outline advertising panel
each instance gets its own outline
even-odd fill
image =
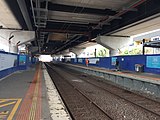
[[[13,67],[17,66],[17,55],[13,55],[9,54],[0,53],[0,71],[3,70]]]
[[[111,60],[112,64],[111,62],[111,65],[115,65],[116,63],[116,61],[117,57],[112,57]]]
[[[147,56],[146,63],[146,67],[151,68],[160,68],[160,56]]]
[[[84,61],[82,59],[78,59],[78,63],[82,63]]]
[[[89,64],[98,64],[99,62],[99,58],[91,58],[93,59],[89,59]]]
[[[26,56],[24,55],[20,55],[19,58],[19,65],[26,65]]]
[[[77,63],[77,58],[75,58],[74,61],[74,63]]]

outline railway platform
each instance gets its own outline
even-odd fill
[[[54,89],[52,83],[47,83],[50,79],[45,69],[41,64],[36,64],[38,65],[32,65],[28,70],[15,72],[15,73],[2,79],[0,79],[0,120],[52,120],[53,118],[58,119],[59,117],[64,119],[65,120],[69,117],[64,111],[65,109],[62,102],[59,97],[57,93],[55,87]],[[52,90],[52,93],[47,92]],[[52,103],[55,107],[51,106]],[[56,109],[60,109],[59,111]]]
[[[73,66],[72,67],[66,66],[70,64],[53,64],[51,63],[46,65],[49,73],[51,77],[58,89],[58,90],[66,104],[67,108],[75,120],[130,120],[159,120],[160,118],[160,109],[159,107],[160,103],[156,100],[150,98],[143,95],[140,95],[134,92],[129,91],[116,85],[111,84],[111,82],[102,82],[104,81],[108,81],[103,78],[98,77],[91,75],[86,74],[75,70]],[[83,70],[85,72],[86,72],[84,68]]]
[[[148,95],[152,95],[159,98],[160,96],[160,76],[158,74],[146,73],[143,72],[141,73],[130,71],[122,71],[124,70],[118,71],[113,70],[115,69],[110,69],[102,68],[94,66],[89,65],[88,67],[78,64],[69,64],[64,63],[64,65],[65,65],[72,69],[83,72],[84,73],[96,76],[101,77],[115,84],[117,84],[128,89],[133,90],[138,92],[147,93]]]
[[[26,120],[30,119],[31,120],[50,120],[54,119],[59,120],[71,120],[72,116],[70,116],[70,110],[68,113],[68,108],[65,107],[66,103],[64,105],[63,101],[58,92],[48,73],[46,66],[43,64],[38,64],[36,65],[32,65],[28,70],[15,72],[15,73],[0,80],[0,120]],[[158,75],[143,73],[137,73],[125,71],[120,71],[116,72],[112,70],[108,70],[91,66],[87,67],[81,65],[65,64],[60,64],[60,65],[76,70],[89,74],[95,75],[116,83],[122,86],[129,87],[133,90],[135,88],[148,91],[153,94],[159,95],[159,82],[160,78]],[[77,82],[77,78],[74,78],[73,82]],[[73,94],[71,89],[70,98]],[[71,106],[73,107],[71,101],[69,101]],[[54,75],[57,80],[59,77]],[[74,101],[75,99],[80,97],[74,97]],[[81,81],[77,83],[83,83]],[[89,95],[91,95],[89,91]],[[74,102],[74,104],[78,101]]]

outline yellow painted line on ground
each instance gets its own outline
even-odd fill
[[[17,99],[17,101],[15,105],[7,119],[8,120],[12,120],[13,117],[18,108],[19,104],[21,103],[22,99]]]
[[[12,98],[10,99],[0,99],[0,101],[4,100],[7,101],[12,100],[16,100],[17,102],[18,98]]]
[[[9,100],[0,100],[0,104],[1,103],[8,101]]]
[[[35,118],[36,108],[37,106],[38,96],[34,96],[33,100],[32,101],[32,107],[30,113],[30,119],[28,120],[34,120]],[[36,95],[37,91],[38,90],[35,90],[35,94],[33,95]]]
[[[7,115],[0,115],[0,120],[2,120],[6,119]]]
[[[4,104],[0,105],[0,108],[11,105],[16,103],[16,101],[12,102],[11,102]]]
[[[9,111],[2,111],[4,112],[0,112],[0,116],[3,115],[8,115],[9,113]]]
[[[39,67],[38,72],[37,79],[35,88],[33,96],[31,110],[30,111],[29,120],[35,120],[35,117],[37,105],[38,97],[39,83],[40,79],[39,81],[40,77],[39,78],[40,74],[39,76],[40,72],[40,69]]]

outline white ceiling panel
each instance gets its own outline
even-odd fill
[[[118,35],[127,36],[131,36],[146,32],[152,31],[153,30],[160,29],[160,17],[153,19],[146,22],[144,22],[140,24],[134,26],[123,30],[115,33],[111,35]]]

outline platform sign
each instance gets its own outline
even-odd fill
[[[74,61],[74,63],[77,63],[77,58],[75,58]]]
[[[0,53],[0,71],[3,70],[17,66],[17,55],[8,54]]]
[[[116,61],[117,57],[111,57],[111,65],[115,65],[116,63]]]
[[[19,65],[26,65],[26,61],[27,59],[25,58],[28,58],[24,55],[20,55],[19,58]]]
[[[147,56],[146,63],[146,67],[151,68],[160,68],[160,56]]]
[[[29,61],[30,63],[32,58],[30,57],[29,57]]]

